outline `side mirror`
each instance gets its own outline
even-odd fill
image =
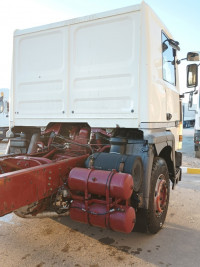
[[[190,109],[193,105],[193,94],[192,91],[189,95],[189,99],[188,106]]]
[[[187,55],[187,61],[200,61],[200,52],[188,52]]]
[[[198,84],[198,65],[196,64],[189,64],[191,65],[187,65],[187,87],[189,88],[196,87]]]

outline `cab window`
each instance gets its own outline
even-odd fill
[[[162,67],[163,79],[168,82],[174,85],[176,84],[175,67],[175,54],[174,50],[170,45],[167,37],[162,31]]]

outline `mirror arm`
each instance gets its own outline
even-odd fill
[[[185,97],[185,94],[197,94],[198,92],[198,90],[196,88],[192,91],[185,92],[179,95],[180,100],[181,99]]]
[[[179,60],[178,58],[176,61],[176,62],[178,65],[182,62],[180,61],[187,60],[187,58],[183,58]],[[200,63],[197,65],[200,66]]]
[[[195,89],[192,91],[185,92],[180,96],[187,94],[195,94],[199,91],[196,89],[196,86]]]
[[[176,62],[178,65],[182,62],[180,61],[187,60],[187,58],[183,58],[179,60],[178,58],[176,61]]]

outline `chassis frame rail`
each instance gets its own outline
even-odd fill
[[[89,155],[82,155],[84,156],[74,157],[70,158],[59,161],[28,168],[6,173],[0,175],[0,216],[3,216],[22,207],[33,203],[49,197],[57,192],[58,188],[63,185],[66,181],[68,175],[72,168],[77,167],[83,167],[86,159]]]

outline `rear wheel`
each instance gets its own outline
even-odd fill
[[[154,160],[151,176],[150,192],[149,199],[149,206],[147,214],[147,225],[149,232],[153,233],[157,233],[162,227],[164,223],[166,216],[168,208],[169,199],[170,191],[170,184],[168,170],[165,160],[157,156]]]

